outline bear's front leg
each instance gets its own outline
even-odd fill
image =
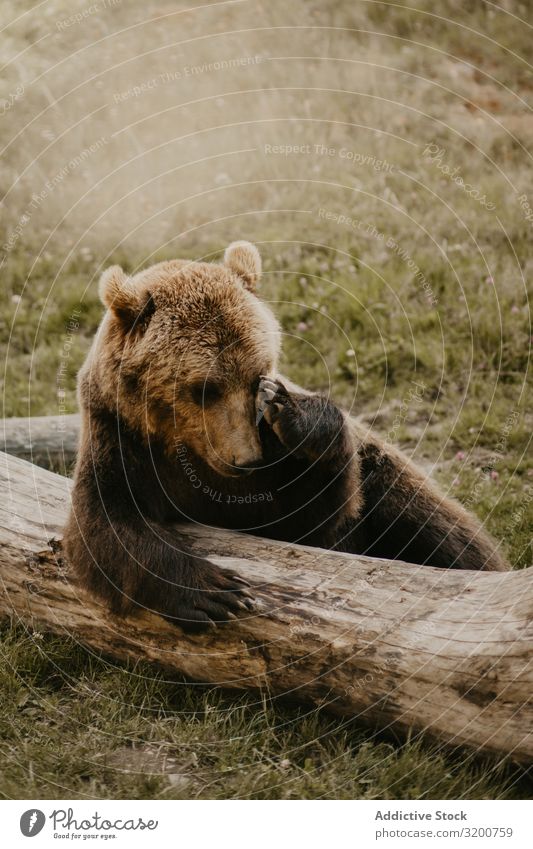
[[[344,415],[332,402],[321,396],[290,393],[281,381],[263,377],[260,382],[257,398],[257,408],[258,424],[262,416],[286,450],[298,459],[304,459],[314,463],[326,463],[333,472],[348,464],[352,455],[351,442]]]

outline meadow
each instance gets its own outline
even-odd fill
[[[228,241],[244,237],[260,246],[265,268],[261,293],[280,318],[284,333],[283,371],[300,384],[328,393],[408,454],[481,518],[517,569],[532,566],[533,486],[531,383],[531,294],[533,221],[531,75],[531,4],[509,0],[500,7],[478,0],[418,1],[416,11],[403,2],[219,2],[209,6],[180,2],[7,2],[0,9],[2,77],[0,83],[1,212],[0,227],[0,337],[3,416],[55,415],[76,410],[75,379],[103,312],[96,290],[100,271],[114,262],[131,271],[167,257],[219,259]],[[8,798],[523,798],[531,794],[531,780],[522,768],[438,747],[421,738],[401,741],[293,704],[229,695],[165,676],[148,666],[118,667],[69,640],[29,631],[12,622],[2,627],[0,682],[1,797]]]

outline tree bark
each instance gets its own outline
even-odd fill
[[[233,689],[264,691],[318,705],[396,733],[423,732],[436,740],[527,762],[533,760],[532,709],[533,680],[532,647],[533,588],[530,570],[503,573],[450,571],[327,551],[246,536],[218,529],[188,525],[179,529],[195,552],[236,571],[251,582],[258,609],[203,636],[188,636],[154,614],[117,618],[84,591],[61,556],[59,542],[69,503],[71,481],[18,459],[0,453],[0,483],[5,499],[0,511],[0,615],[22,621],[27,627],[68,635],[96,651],[119,660],[147,660],[197,681]]]

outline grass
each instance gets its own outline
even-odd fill
[[[271,302],[284,327],[284,371],[299,383],[326,391],[429,468],[445,490],[468,505],[504,545],[514,568],[532,566],[533,466],[529,457],[533,417],[525,395],[531,384],[530,226],[518,199],[528,187],[533,120],[525,105],[533,84],[526,62],[531,37],[525,25],[489,4],[445,0],[437,18],[430,0],[419,0],[417,12],[401,3],[295,3],[280,11],[248,3],[184,12],[185,4],[132,4],[86,18],[63,35],[59,25],[75,8],[53,0],[37,20],[31,13],[6,30],[1,50],[7,65],[0,91],[5,100],[23,84],[23,95],[11,104],[1,123],[3,217],[0,223],[2,394],[4,416],[57,414],[60,403],[75,411],[75,379],[102,314],[96,291],[101,267],[119,261],[128,271],[169,256],[218,257],[230,239],[245,237],[260,244],[264,260],[263,296]],[[529,779],[518,769],[439,749],[425,740],[397,741],[301,707],[229,695],[165,678],[150,667],[115,667],[70,641],[7,627],[1,633],[0,718],[3,763],[0,792],[3,797],[232,798],[521,798],[531,793]],[[261,59],[245,68],[186,75],[184,68],[244,55]],[[487,209],[442,171],[454,169],[496,208]],[[137,95],[130,89],[170,70],[182,75]],[[309,153],[267,154],[267,145],[309,145]],[[75,157],[102,137],[106,141],[78,165]],[[27,51],[24,63],[12,59],[45,32],[50,36]],[[444,150],[439,163],[423,152],[430,143]],[[6,1],[0,14],[11,21],[16,5]],[[425,387],[420,400],[412,401],[413,380]],[[45,190],[44,200],[31,206],[33,194]],[[520,17],[520,3],[508,9]]]
[[[401,746],[358,728],[356,723],[333,719],[318,711],[254,701],[251,697],[228,697],[216,691],[165,679],[148,665],[121,669],[94,658],[70,641],[11,629],[3,632],[4,660],[1,682],[1,728],[4,750],[2,793],[6,797],[77,798],[257,798],[261,799],[368,798],[512,798],[526,796],[528,787],[519,770],[449,754],[416,740]]]

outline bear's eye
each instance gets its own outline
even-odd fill
[[[208,381],[200,381],[190,386],[190,392],[194,403],[203,406],[207,406],[218,400],[222,394],[222,390],[216,383]]]

